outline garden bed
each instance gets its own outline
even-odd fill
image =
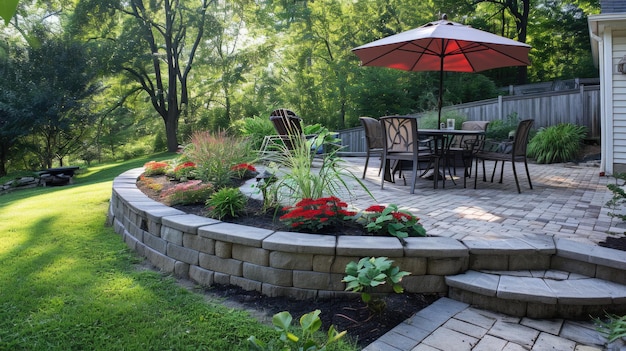
[[[361,300],[360,294],[344,295],[330,299],[318,299],[305,301],[284,297],[268,297],[256,291],[250,291],[231,285],[214,284],[198,291],[213,297],[223,298],[226,304],[248,310],[262,321],[270,322],[272,315],[281,311],[289,311],[296,321],[302,315],[317,309],[321,311],[320,317],[325,329],[333,325],[340,331],[346,330],[349,337],[357,342],[360,347],[364,347],[439,298],[439,294],[404,293],[400,294],[391,293],[383,297],[386,307],[378,312],[371,311]],[[277,219],[281,212],[276,215],[273,210],[262,211],[262,201],[249,198],[245,215],[223,220],[228,222],[274,230],[287,230],[284,224]],[[369,235],[361,225],[349,224],[340,228],[331,228],[324,233],[331,235]],[[204,204],[171,206],[189,214],[208,216],[208,212]],[[157,183],[162,191],[174,186],[178,183],[163,175],[150,177],[151,184]],[[142,181],[138,181],[137,186],[142,192],[155,201],[163,202],[159,192],[149,187]]]

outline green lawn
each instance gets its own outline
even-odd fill
[[[104,225],[113,178],[126,170],[142,166],[146,161],[172,158],[172,154],[160,154],[127,162],[83,169],[70,186],[25,189],[0,196],[0,350],[247,350],[246,338],[251,335],[267,340],[275,334],[271,328],[259,323],[245,312],[226,308],[217,302],[207,302],[202,295],[193,293],[177,285],[174,279],[152,271],[137,269],[137,264],[143,260],[128,250],[118,234]],[[355,350],[345,344],[341,350]]]

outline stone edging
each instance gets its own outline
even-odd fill
[[[407,238],[405,247],[395,237],[378,237],[334,236],[275,231],[228,223],[185,213],[150,199],[137,188],[136,183],[144,168],[127,171],[114,179],[107,221],[131,248],[164,272],[190,279],[202,285],[231,284],[250,290],[256,290],[268,296],[287,296],[300,299],[322,298],[345,294],[345,284],[341,282],[346,264],[366,256],[387,256],[403,269],[412,273],[404,278],[402,284],[407,292],[448,294],[445,277],[460,274],[470,270],[516,270],[561,269],[626,284],[626,260],[615,250],[581,244],[567,240],[555,240],[548,236],[514,239],[460,241],[443,237]]]

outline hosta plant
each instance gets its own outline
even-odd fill
[[[298,332],[292,325],[293,318],[289,312],[285,311],[275,314],[271,320],[275,328],[279,333],[277,340],[273,340],[267,343],[260,340],[251,335],[248,339],[249,350],[254,351],[270,351],[274,350],[279,351],[321,351],[326,350],[328,345],[335,343],[346,335],[346,331],[338,332],[333,325],[330,326],[325,340],[320,340],[315,335],[322,326],[322,322],[319,316],[321,312],[319,309],[301,316],[300,321],[300,328]]]
[[[390,284],[394,292],[399,293],[405,292],[400,283],[403,277],[411,274],[405,271],[401,271],[399,267],[393,265],[393,261],[385,257],[365,257],[356,262],[353,261],[347,264],[345,269],[346,275],[342,281],[346,283],[346,291],[361,292],[361,297],[364,302],[370,306],[379,305],[377,300],[372,300],[371,290],[383,284]],[[377,302],[375,305],[371,302]]]
[[[365,227],[368,232],[374,233],[380,235],[388,234],[402,239],[411,236],[425,236],[426,232],[424,228],[419,222],[419,218],[404,210],[400,210],[396,204],[391,204],[387,206],[377,205],[371,206],[365,210],[355,215],[354,219]]]

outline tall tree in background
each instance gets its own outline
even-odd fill
[[[2,56],[0,64],[0,75],[2,78],[0,81],[0,177],[7,174],[7,164],[12,159],[21,138],[29,133],[30,119],[30,114],[27,108],[27,103],[23,98],[25,92],[21,84],[22,79],[21,77],[25,59],[24,50],[16,49],[11,50],[6,42],[1,45],[7,54]]]
[[[506,14],[508,14],[512,17],[516,30],[515,30],[517,41],[524,43],[528,42],[527,41],[528,23],[531,6],[530,7],[531,0],[472,0],[475,5],[482,3],[494,4],[495,12],[490,15],[496,17],[499,15],[501,19],[501,26],[499,35],[506,36],[505,30],[507,23]],[[516,68],[517,70],[517,84],[525,84],[528,79],[528,66],[520,66]]]
[[[150,1],[136,0],[125,1],[103,0],[86,0],[79,3],[76,12],[76,24],[86,24],[86,38],[96,28],[100,29],[101,37],[107,39],[100,43],[109,53],[109,63],[112,69],[120,69],[147,94],[154,109],[163,120],[165,127],[168,151],[173,152],[179,147],[178,132],[179,118],[185,111],[189,103],[189,80],[197,50],[205,33],[206,27],[214,22],[207,12],[208,8],[215,1],[209,0],[190,1],[170,0]],[[116,23],[118,13],[122,15],[121,30],[111,29],[111,25]]]
[[[29,138],[32,151],[37,154],[43,167],[52,167],[53,161],[58,161],[62,167],[64,156],[77,152],[82,146],[83,139],[90,133],[95,117],[89,110],[89,98],[99,90],[99,84],[93,83],[97,71],[92,67],[84,46],[71,40],[65,40],[54,38],[43,38],[39,47],[29,47],[29,59],[24,68],[26,73],[22,77],[21,84],[28,93],[19,98],[27,100],[28,111],[32,117],[29,124],[31,130]]]

